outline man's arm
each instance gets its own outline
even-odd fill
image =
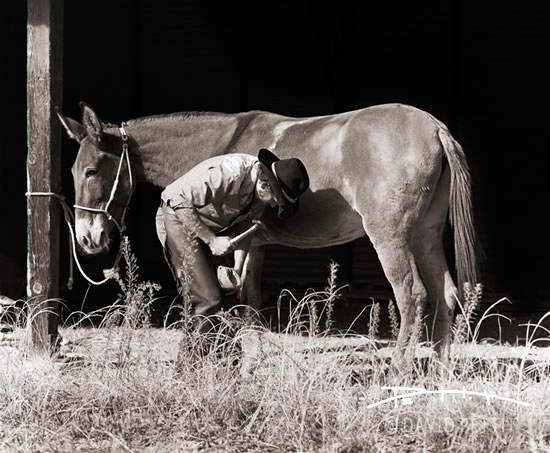
[[[202,221],[194,208],[183,207],[175,210],[176,215],[189,229],[191,234],[197,237],[208,245],[214,255],[221,256],[233,251],[235,247],[231,244],[230,240],[231,238],[227,236],[216,236],[214,232]]]

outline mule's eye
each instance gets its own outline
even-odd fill
[[[92,177],[93,176],[97,174],[97,169],[93,168],[90,168],[86,170],[85,174],[86,178]]]

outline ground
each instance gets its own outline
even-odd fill
[[[534,346],[519,347],[485,344],[453,345],[452,361],[443,367],[427,360],[432,350],[422,345],[416,347],[417,358],[408,370],[393,370],[390,365],[391,343],[374,341],[366,336],[306,336],[244,330],[238,332],[238,341],[221,339],[215,352],[203,358],[181,350],[182,330],[112,327],[108,328],[64,328],[60,352],[53,358],[27,353],[25,329],[3,334],[0,343],[0,397],[5,403],[0,415],[0,449],[7,451],[217,451],[315,451],[338,452],[375,451],[481,451],[533,451],[550,448],[550,371],[550,350]],[[512,402],[475,396],[445,395],[444,401],[438,396],[420,395],[406,406],[403,399],[369,409],[370,405],[393,395],[382,386],[403,386],[430,389],[459,389],[500,396],[529,404],[528,409]],[[236,344],[242,345],[242,357]]]

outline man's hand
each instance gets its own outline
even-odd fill
[[[227,236],[216,236],[210,241],[209,246],[214,256],[222,256],[228,254],[234,250],[234,246],[231,242],[231,238]]]

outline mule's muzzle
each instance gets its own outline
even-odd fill
[[[90,255],[97,255],[101,254],[108,253],[110,248],[110,240],[109,235],[106,231],[101,231],[100,233],[95,235],[87,234],[77,234],[77,241],[81,249],[85,254]]]

